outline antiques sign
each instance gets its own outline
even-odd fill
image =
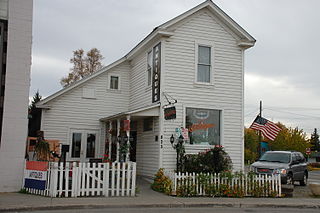
[[[176,118],[176,110],[175,106],[171,106],[173,107],[164,108],[164,116],[165,120],[177,119]]]
[[[26,167],[24,177],[24,187],[27,188],[42,190],[45,190],[47,177],[48,163],[49,162],[39,161],[26,161]]]
[[[153,70],[152,87],[152,103],[160,101],[160,80],[161,62],[161,43],[160,43],[154,47],[153,50]]]

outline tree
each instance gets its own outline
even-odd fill
[[[274,141],[268,141],[270,146],[272,150],[285,150],[289,151],[291,150],[298,151],[302,153],[305,153],[306,147],[307,149],[310,145],[305,132],[297,127],[293,128],[289,127],[289,128],[284,125],[280,123],[276,124],[282,129],[278,134]]]
[[[28,122],[28,136],[36,137],[37,135],[37,131],[40,130],[41,122],[41,109],[37,108],[36,107],[36,103],[38,103],[42,98],[42,97],[39,93],[39,91],[37,91],[33,97],[33,99],[30,105],[29,104]]]
[[[245,162],[253,162],[257,159],[258,155],[257,151],[258,147],[259,140],[259,136],[256,132],[255,130],[249,128],[245,128],[244,138],[245,150]]]
[[[306,134],[303,130],[298,128],[299,127],[293,128],[289,127],[289,128],[282,124],[278,122],[276,125],[282,129],[278,134],[274,141],[272,141],[267,139],[263,140],[268,143],[270,150],[286,150],[288,151],[293,150],[298,151],[304,153],[306,148],[310,147],[310,144],[306,136]],[[244,136],[245,150],[245,162],[251,162],[256,159],[258,155],[257,151],[259,140],[259,135],[257,131],[251,129],[245,128]]]
[[[103,57],[100,52],[97,48],[93,48],[90,50],[85,54],[83,49],[80,49],[73,51],[73,57],[70,59],[70,63],[74,65],[73,66],[67,76],[62,78],[60,82],[60,84],[64,87],[65,87],[93,73],[102,68],[102,63]]]
[[[313,134],[312,132],[310,140],[311,150],[314,151],[320,151],[320,146],[319,135],[317,131],[317,128],[315,128]]]

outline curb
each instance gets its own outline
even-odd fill
[[[114,208],[124,208],[122,209],[129,208],[195,208],[218,207],[241,208],[288,208],[311,209],[320,209],[320,205],[291,204],[263,204],[241,203],[185,203],[173,203],[169,204],[147,204],[127,205],[107,204],[109,205],[101,204],[82,205],[80,204],[61,205],[39,206],[32,207],[26,206],[22,207],[4,208],[0,208],[0,212],[28,211],[45,210],[55,210],[78,209],[91,209]]]

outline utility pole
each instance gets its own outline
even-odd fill
[[[260,155],[261,149],[261,145],[262,135],[261,130],[259,130],[259,134],[258,149],[258,155],[259,159],[261,156]],[[262,102],[260,99],[260,107],[259,116],[261,120],[262,117]]]

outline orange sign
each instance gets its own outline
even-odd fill
[[[194,123],[196,124],[191,124],[193,125],[189,128],[189,132],[192,132],[198,130],[212,128],[216,125],[215,124],[211,124],[199,123]]]

